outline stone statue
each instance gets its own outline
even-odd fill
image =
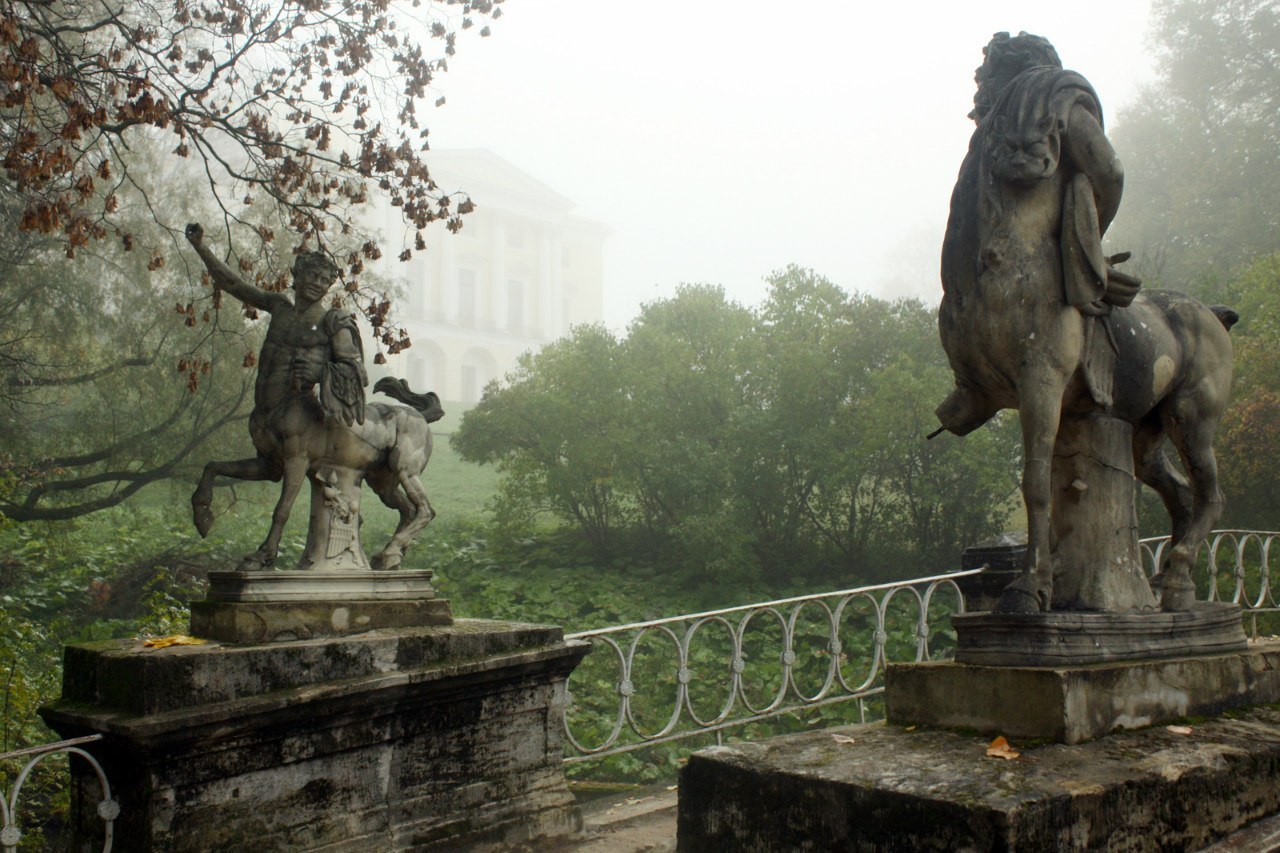
[[[240,278],[205,245],[201,225],[189,224],[185,235],[211,274],[214,285],[249,306],[272,314],[260,355],[249,429],[257,456],[240,460],[208,463],[191,500],[196,530],[204,537],[212,527],[211,497],[215,477],[284,482],[266,541],[240,563],[242,572],[271,567],[293,504],[305,479],[312,483],[312,509],[306,549],[298,568],[336,570],[397,569],[405,549],[435,516],[420,479],[433,447],[429,424],[443,415],[436,394],[413,394],[402,380],[382,378],[374,389],[412,407],[365,402],[366,375],[359,332],[353,315],[324,304],[338,270],[324,254],[300,252],[293,266],[293,296],[261,290]],[[398,511],[401,519],[391,539],[370,565],[361,548],[359,537],[361,482],[366,479],[385,505]]]
[[[1171,515],[1173,548],[1155,583],[1165,610],[1188,610],[1195,598],[1189,570],[1197,550],[1222,509],[1212,439],[1227,401],[1233,350],[1227,332],[1237,316],[1227,308],[1208,308],[1180,293],[1140,289],[1140,282],[1114,268],[1129,255],[1104,256],[1101,239],[1119,207],[1124,172],[1104,133],[1099,99],[1083,76],[1064,69],[1050,42],[1035,35],[999,33],[984,50],[971,117],[977,123],[953,193],[940,270],[944,291],[939,313],[940,334],[957,386],[936,411],[943,429],[965,436],[1004,408],[1018,408],[1024,443],[1023,495],[1027,509],[1028,555],[1022,575],[1004,591],[997,609],[1003,612],[1043,612],[1052,609],[1153,610],[1157,603],[1138,567],[1132,489],[1135,476],[1158,492]],[[1088,567],[1075,566],[1063,543],[1071,535],[1087,551],[1108,525],[1120,543],[1088,556]],[[1114,485],[1102,485],[1103,475],[1083,475],[1076,461],[1092,455],[1097,471],[1121,472]],[[1167,441],[1177,449],[1188,476],[1178,471],[1164,452]],[[1072,575],[1081,571],[1096,573],[1088,582]]]

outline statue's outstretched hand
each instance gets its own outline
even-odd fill
[[[201,225],[197,223],[189,223],[185,229],[185,235],[188,241],[194,246],[198,246],[202,243],[203,235],[203,229]]]

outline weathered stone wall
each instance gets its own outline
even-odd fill
[[[562,773],[562,719],[565,681],[586,647],[564,644],[559,628],[460,619],[454,626],[371,632],[353,637],[253,646],[202,645],[147,651],[131,640],[68,648],[63,701],[45,713],[54,729],[67,736],[99,731],[108,736],[93,749],[104,765],[122,807],[116,834],[118,851],[361,851],[451,849],[575,832],[579,821]]]
[[[989,737],[921,727],[913,731],[880,724],[814,732],[709,749],[695,754],[681,772],[678,833],[680,851],[840,850],[845,851],[1153,851],[1196,850],[1250,822],[1280,811],[1280,709],[1271,705],[1192,724],[1189,735],[1158,728],[1116,734],[1082,745],[1020,745],[1021,755],[1013,760],[986,757]],[[836,733],[853,742],[836,741]]]

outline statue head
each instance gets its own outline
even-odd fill
[[[331,287],[338,273],[338,269],[326,254],[319,252],[309,251],[297,254],[293,267],[293,288],[299,297],[312,302],[321,300]]]
[[[984,49],[984,62],[975,72],[975,82],[978,88],[974,96],[974,108],[968,116],[979,123],[994,104],[1006,85],[1021,73],[1031,68],[1042,66],[1062,68],[1061,60],[1051,43],[1045,38],[1029,34],[1024,31],[1012,38],[1007,32],[996,33]]]

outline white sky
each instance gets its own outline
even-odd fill
[[[734,299],[753,305],[766,294],[763,276],[792,262],[812,268],[845,288],[882,296],[915,295],[933,303],[940,296],[936,263],[950,193],[971,129],[972,75],[993,32],[1025,30],[1051,39],[1066,65],[1091,79],[1110,121],[1153,74],[1145,40],[1149,0],[889,2],[877,6],[852,0],[765,3],[760,0],[694,0],[637,3],[612,0],[508,0],[488,39],[466,37],[438,85],[448,104],[426,115],[434,148],[488,148],[578,204],[576,212],[614,228],[606,246],[606,323],[620,331],[646,301],[671,295],[680,282],[720,283]]]

